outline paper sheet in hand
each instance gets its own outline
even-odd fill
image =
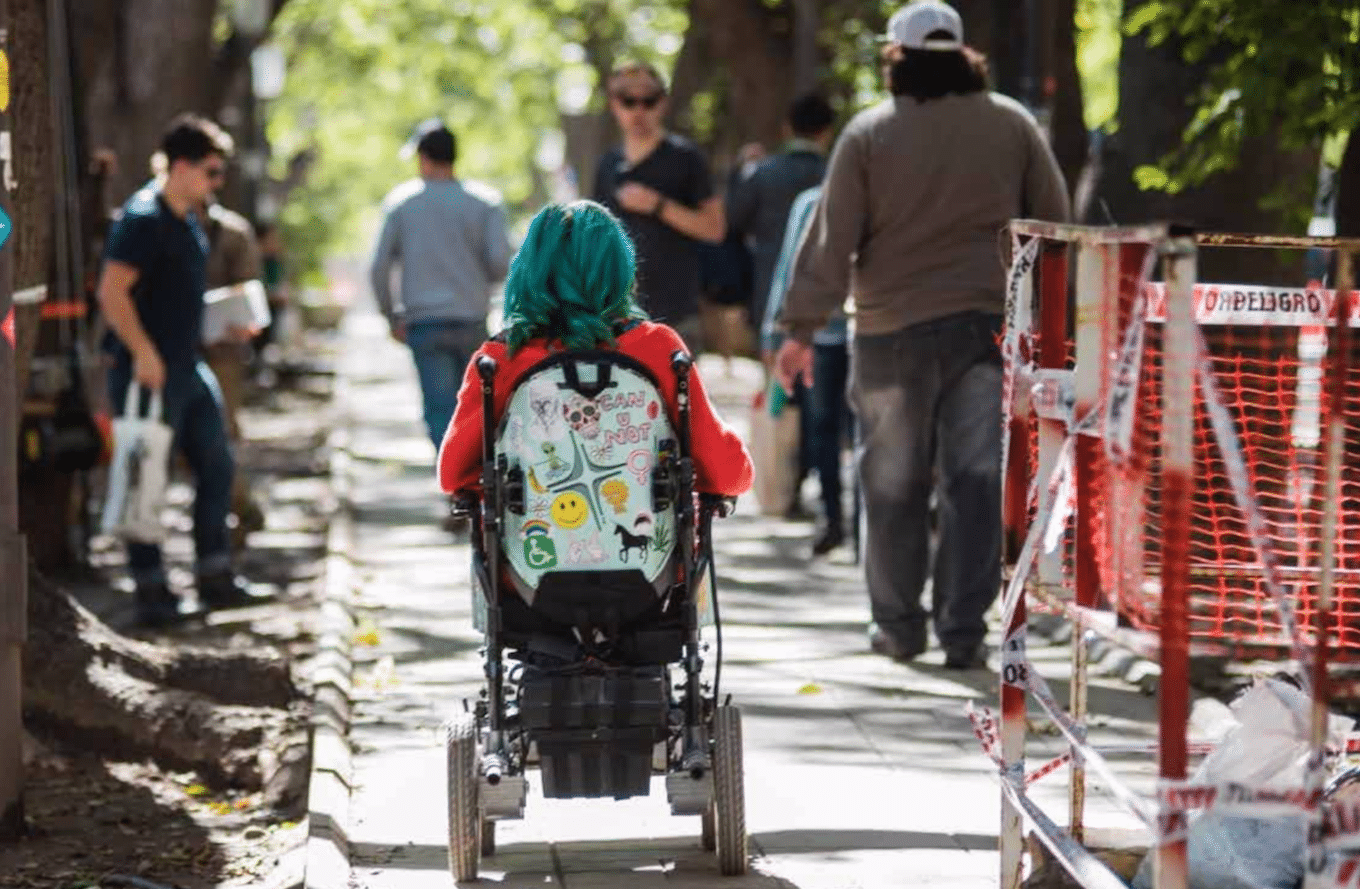
[[[202,329],[203,342],[209,344],[221,342],[228,338],[228,332],[233,326],[253,330],[261,330],[269,324],[271,315],[265,290],[260,281],[253,280],[207,291],[204,296],[205,306]]]

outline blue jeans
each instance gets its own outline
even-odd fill
[[[922,638],[928,615],[920,604],[926,580],[933,573],[932,617],[937,638],[945,650],[971,654],[986,636],[985,613],[999,593],[1001,542],[1001,360],[996,342],[1001,316],[971,311],[916,325],[890,334],[854,338],[851,396],[859,426],[858,459],[864,510],[864,563],[873,619],[883,631],[904,644]],[[939,533],[933,566],[930,556],[930,497],[936,491],[939,515]]]
[[[487,333],[485,322],[430,321],[410,323],[407,328],[407,345],[411,350],[422,393],[424,420],[429,437],[437,452],[456,409],[458,393],[471,356],[486,341]]]
[[[232,564],[227,524],[235,466],[231,442],[224,418],[220,389],[208,366],[201,361],[191,366],[168,366],[162,397],[165,422],[174,430],[174,448],[182,453],[195,477],[196,490],[193,511],[193,538],[196,556],[196,570],[200,575],[229,570]],[[138,585],[164,583],[166,578],[161,547],[155,544],[129,542],[127,549],[129,573]],[[131,363],[123,359],[115,363],[108,376],[108,389],[112,405],[121,411],[131,378]]]
[[[824,517],[829,528],[839,528],[843,523],[841,465],[842,441],[850,434],[851,424],[846,391],[849,366],[849,345],[814,344],[813,385],[807,403],[806,445],[810,453],[806,463],[818,473]]]

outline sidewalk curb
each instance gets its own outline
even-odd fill
[[[352,560],[353,525],[350,480],[348,385],[342,366],[337,373],[333,397],[336,424],[329,439],[331,484],[335,505],[327,537],[324,573],[325,581],[320,607],[317,654],[312,674],[313,695],[311,724],[312,758],[307,797],[307,838],[302,887],[306,889],[344,889],[350,882],[350,856],[348,830],[352,779],[352,758],[348,740],[352,711],[351,698],[353,667],[351,649],[355,623],[353,615],[355,572]]]

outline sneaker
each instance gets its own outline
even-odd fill
[[[924,628],[910,634],[913,638],[906,640],[901,640],[889,634],[875,625],[871,625],[870,636],[870,648],[873,652],[900,662],[909,662],[925,652],[927,645],[926,634]]]
[[[984,643],[971,647],[962,647],[947,649],[944,665],[947,669],[962,670],[986,669],[987,665],[987,658],[990,652],[989,646]]]
[[[825,555],[845,543],[845,535],[841,527],[837,524],[829,524],[812,544],[812,555],[816,557]]]
[[[253,592],[242,578],[230,571],[225,571],[208,575],[200,575],[196,584],[201,604],[206,608],[215,610],[248,607],[270,601],[275,597],[271,594]]]
[[[158,628],[181,622],[186,616],[181,610],[181,601],[170,589],[166,583],[138,584],[135,588],[136,610],[137,623],[141,626],[149,628]]]
[[[786,510],[783,517],[785,521],[796,522],[812,522],[816,518],[815,514],[807,509],[800,500],[795,500]]]

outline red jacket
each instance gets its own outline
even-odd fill
[[[504,344],[489,340],[471,357],[459,395],[456,411],[443,440],[438,459],[439,482],[446,493],[480,488],[482,420],[482,399],[476,361],[483,353],[497,360],[494,397],[498,421],[511,395],[511,382],[519,378],[525,371],[560,348],[550,348],[544,340],[533,340],[509,358]],[[718,417],[696,372],[690,375],[691,448],[695,464],[695,487],[700,492],[734,496],[747,492],[753,481],[752,461],[740,437]],[[657,380],[668,409],[672,425],[677,425],[675,375],[670,366],[670,356],[678,349],[685,349],[684,343],[672,327],[644,321],[618,337],[617,351],[643,363]]]

